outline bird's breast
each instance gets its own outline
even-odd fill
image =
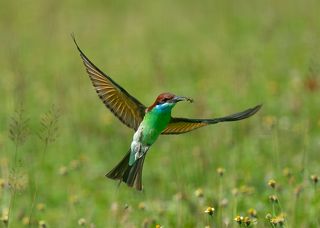
[[[170,120],[171,116],[171,114],[163,113],[147,113],[144,119],[141,123],[139,127],[134,136],[134,140],[137,141],[141,142],[144,144],[151,145],[155,142],[158,137],[167,126]]]

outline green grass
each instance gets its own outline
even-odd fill
[[[23,221],[30,217],[32,226],[38,226],[39,220],[44,220],[48,227],[76,227],[80,218],[99,227],[136,227],[161,225],[165,227],[238,227],[234,219],[237,215],[248,216],[248,209],[253,208],[257,211],[257,227],[273,227],[265,217],[270,213],[272,218],[283,213],[286,227],[320,227],[320,190],[310,179],[310,175],[319,175],[320,121],[319,77],[320,73],[320,23],[318,12],[320,5],[317,0],[297,1],[201,1],[97,1],[4,1],[0,8],[0,195],[0,216],[2,220],[9,215],[9,225],[2,221],[3,227],[23,227]],[[223,116],[262,103],[264,107],[258,114],[245,121],[215,125],[180,136],[161,136],[146,158],[143,177],[145,191],[141,193],[105,178],[105,174],[124,156],[130,144],[133,132],[120,123],[103,105],[94,91],[70,36],[73,31],[81,48],[93,62],[143,103],[149,106],[159,93],[167,91],[194,98],[195,103],[176,105],[174,116],[199,117]],[[216,210],[212,217],[203,212],[210,205]],[[278,187],[274,190],[268,186],[269,179],[275,179]],[[278,196],[278,203],[272,204],[268,198],[272,195]],[[221,178],[216,171],[219,166],[226,171]],[[197,197],[194,192],[201,187],[204,197]],[[290,169],[290,176],[283,173],[285,168]],[[50,126],[56,115],[58,120]]]

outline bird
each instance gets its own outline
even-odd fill
[[[140,191],[143,189],[142,180],[142,172],[145,158],[150,148],[160,135],[174,135],[186,133],[202,127],[223,122],[243,120],[257,113],[260,109],[262,105],[257,105],[252,108],[226,116],[217,118],[203,119],[195,119],[175,117],[171,117],[171,112],[177,103],[184,101],[193,102],[193,99],[185,96],[178,96],[168,92],[161,93],[150,106],[145,106],[136,98],[96,66],[84,53],[80,48],[73,34],[72,36],[73,40],[80,55],[93,86],[99,97],[107,108],[125,125],[135,131],[131,144],[128,151],[121,161],[109,172],[105,176],[112,179],[121,181],[119,183],[124,182],[130,187],[134,188]]]

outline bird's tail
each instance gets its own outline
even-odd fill
[[[122,181],[126,183],[129,187],[133,187],[140,191],[142,190],[142,172],[145,156],[145,154],[140,158],[137,160],[130,166],[129,163],[130,154],[131,150],[130,149],[123,159],[119,162],[117,166],[116,166],[109,172],[105,175],[107,177],[113,179]]]

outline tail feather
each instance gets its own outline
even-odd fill
[[[133,187],[137,189],[138,190],[142,190],[142,172],[145,156],[144,154],[141,158],[140,158],[131,166],[129,165],[130,151],[129,149],[129,151],[125,156],[118,164],[118,165],[113,168],[110,172],[106,174],[106,177],[113,179],[122,181],[126,183],[129,187]]]

